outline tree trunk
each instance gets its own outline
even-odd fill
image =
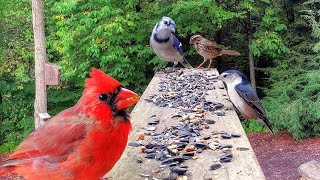
[[[255,70],[255,65],[253,55],[250,47],[252,43],[252,29],[251,14],[249,10],[248,12],[248,27],[247,31],[248,43],[248,48],[249,52],[248,54],[249,62],[250,74],[250,78],[251,84],[254,90],[256,91],[256,87]]]
[[[250,47],[252,43],[252,35],[250,35],[252,34],[248,35],[248,45],[249,51],[248,55],[249,61],[250,74],[250,78],[251,84],[254,90],[256,91],[256,86],[255,71],[255,65],[253,55]]]
[[[35,83],[36,87],[35,94],[34,112],[35,124],[35,128],[36,128],[40,127],[43,123],[43,122],[39,115],[41,113],[47,113],[47,93],[45,81],[45,71],[46,53],[45,40],[44,23],[43,8],[43,4],[42,0],[32,0],[32,6],[33,24],[34,38],[35,50],[34,48],[35,56]]]

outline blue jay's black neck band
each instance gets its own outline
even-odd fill
[[[169,35],[169,37],[164,39],[158,38],[157,34],[155,33],[153,36],[154,40],[158,42],[159,43],[165,43],[169,41],[170,37]]]

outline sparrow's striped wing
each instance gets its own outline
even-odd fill
[[[201,54],[205,56],[205,57],[209,59],[214,58],[220,55],[220,54],[222,50],[217,44],[214,44],[210,41],[206,39],[203,39],[201,42],[196,45],[196,50]]]

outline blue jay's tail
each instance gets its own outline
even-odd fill
[[[193,68],[188,61],[184,58],[183,57],[183,62],[179,62],[186,68]]]
[[[263,122],[268,128],[273,135],[274,133],[272,129],[272,126],[270,122],[267,117],[266,117],[262,115],[261,114],[260,118]]]

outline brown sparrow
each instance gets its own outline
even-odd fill
[[[211,42],[211,41],[204,38],[200,35],[195,35],[190,38],[190,44],[192,44],[194,45],[196,50],[200,55],[204,57],[204,61],[196,68],[200,68],[209,58],[210,61],[209,66],[206,68],[209,69],[213,59],[219,56],[224,55],[229,55],[238,56],[241,54],[237,51],[233,50],[226,50],[219,47],[220,46]]]

